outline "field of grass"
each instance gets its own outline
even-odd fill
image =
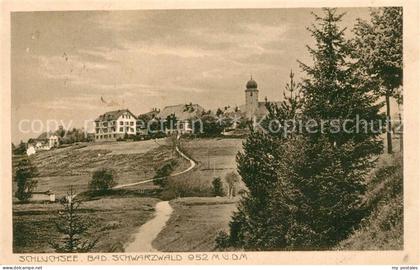
[[[88,174],[101,167],[105,167],[115,169],[118,173],[135,172],[143,174],[154,168],[155,162],[170,158],[171,154],[171,148],[165,140],[161,139],[158,144],[153,141],[125,142],[117,142],[84,144],[74,145],[69,147],[40,152],[33,156],[33,161],[39,171],[40,177],[51,176],[70,176]]]
[[[200,139],[181,139],[181,149],[183,151],[197,162],[197,167],[191,171],[187,173],[171,179],[172,183],[176,183],[177,186],[184,190],[190,190],[186,196],[211,196],[212,182],[215,177],[220,177],[223,179],[228,172],[236,171],[236,155],[242,148],[242,139],[198,138]]]
[[[93,225],[90,230],[88,238],[92,240],[99,237],[99,242],[92,252],[123,252],[125,244],[133,240],[131,238],[136,229],[150,219],[153,215],[155,205],[159,200],[155,198],[142,197],[140,193],[125,191],[123,192],[116,192],[112,195],[94,199],[84,202],[80,209],[81,215],[90,219]],[[54,220],[58,211],[62,208],[59,203],[45,204],[33,204],[14,204],[13,209],[13,229],[14,233],[13,250],[16,253],[23,253],[27,252],[34,253],[54,252],[48,241],[59,241],[61,235],[56,231]]]
[[[215,250],[215,240],[220,230],[228,231],[228,226],[232,213],[236,210],[237,198],[230,200],[226,198],[214,197],[191,197],[172,200],[170,203],[174,210],[167,224],[157,237],[153,242],[153,247],[160,251],[173,252],[198,252],[211,251]]]
[[[189,163],[174,154],[171,145],[164,139],[160,139],[155,142],[153,140],[134,142],[116,142],[96,144],[79,144],[64,148],[41,152],[31,157],[39,172],[37,191],[42,191],[51,190],[59,197],[66,194],[71,184],[77,192],[87,191],[92,172],[99,168],[110,168],[116,171],[116,179],[119,184],[123,184],[136,182],[154,177],[157,168],[161,166],[167,160],[173,158],[177,158],[179,162],[175,171],[181,171],[189,166]],[[16,189],[14,182],[14,190]]]

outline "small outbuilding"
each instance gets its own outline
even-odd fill
[[[43,192],[33,192],[32,195],[31,201],[35,201],[54,202],[56,201],[56,198],[55,193],[54,193],[50,190]]]

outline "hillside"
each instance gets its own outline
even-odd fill
[[[228,226],[231,216],[237,207],[238,197],[231,199],[223,197],[188,197],[186,198],[180,198],[170,201],[171,206],[173,207],[174,211],[165,227],[159,234],[152,244],[158,250],[165,252],[205,252],[214,251],[216,244],[215,240],[219,232],[228,230]]]
[[[371,214],[364,219],[359,229],[355,230],[349,238],[343,241],[338,245],[337,249],[352,250],[399,250],[403,248],[403,229],[404,231],[403,216],[403,161],[402,154],[397,153],[392,156],[388,156],[379,161],[379,168],[373,174],[369,183],[366,199],[366,205]]]
[[[109,168],[115,170],[118,184],[125,184],[132,183],[147,179],[153,178],[157,169],[166,161],[172,158],[176,158],[179,162],[175,171],[181,171],[189,166],[189,163],[175,155],[169,142],[165,139],[134,142],[116,142],[83,144],[76,144],[69,147],[40,152],[31,157],[33,163],[39,171],[37,191],[42,191],[51,190],[59,197],[66,194],[71,184],[78,193],[87,190],[88,184],[91,178],[91,174],[97,169],[102,168]],[[18,161],[18,156],[14,160],[14,169]],[[13,187],[15,189],[15,181]]]

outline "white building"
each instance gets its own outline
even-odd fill
[[[27,156],[30,156],[36,153],[36,151],[35,146],[31,145],[30,144],[27,148],[26,152]]]
[[[55,194],[52,191],[48,190],[49,191],[41,192],[32,192],[32,198],[29,200],[34,201],[38,201],[51,202],[55,202],[56,198]]]
[[[125,135],[136,135],[136,116],[127,109],[123,110],[120,110],[108,112],[104,114],[99,116],[95,121],[95,141],[110,141],[115,140],[119,138],[124,138]]]

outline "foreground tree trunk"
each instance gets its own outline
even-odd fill
[[[403,138],[403,126],[401,112],[399,112],[399,129],[400,145],[400,152],[403,152],[403,145],[404,147]]]
[[[386,95],[386,124],[387,142],[387,152],[388,154],[392,154],[393,150],[392,145],[391,124],[390,104],[390,96],[388,95]]]

